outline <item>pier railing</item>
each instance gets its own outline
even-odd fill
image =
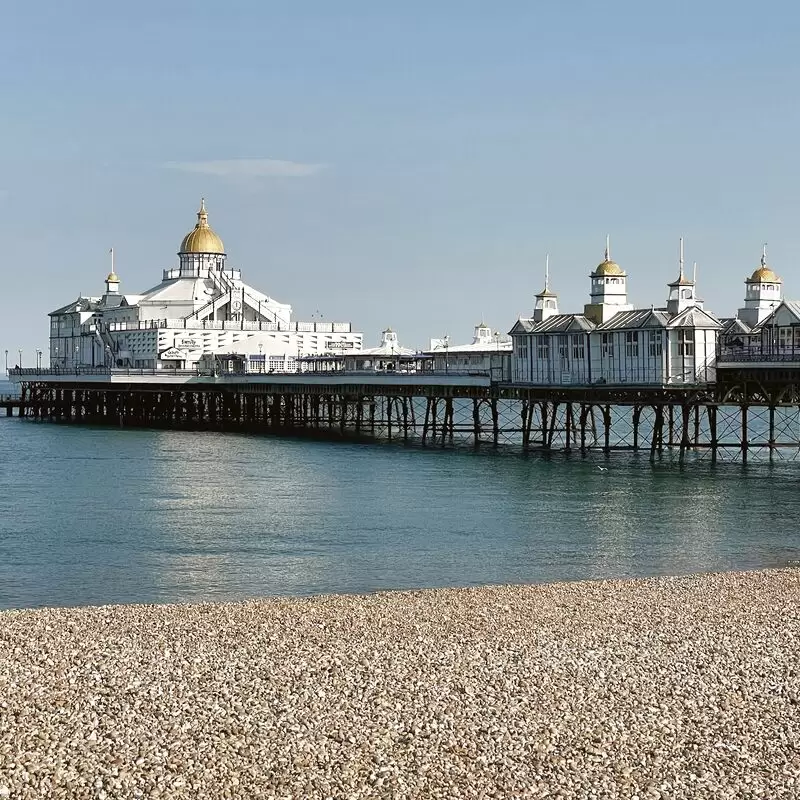
[[[46,368],[15,368],[9,370],[9,376],[21,378],[43,378],[59,376],[145,376],[149,375],[164,377],[176,375],[181,376],[218,376],[267,377],[271,375],[287,375],[316,380],[340,376],[364,377],[371,376],[396,377],[400,378],[425,376],[456,377],[490,377],[490,370],[429,370],[411,371],[341,370],[300,371],[284,369],[252,370],[219,370],[215,372],[207,369],[190,369],[120,368],[77,366],[67,367],[61,366]]]
[[[232,330],[281,332],[336,333],[352,333],[352,324],[347,322],[272,322],[250,321],[197,320],[178,318],[165,318],[161,319],[127,322],[123,321],[108,323],[107,330],[111,332],[168,329],[193,330]],[[95,325],[92,321],[86,328],[93,333]]]
[[[800,365],[800,349],[796,350],[789,349],[772,351],[752,348],[743,350],[730,348],[732,349],[723,349],[718,356],[718,363],[769,363],[795,363]]]

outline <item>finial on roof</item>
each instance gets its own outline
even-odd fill
[[[550,287],[549,280],[549,254],[550,253],[546,254],[545,277],[545,291],[549,291]]]
[[[695,284],[697,283],[697,261],[693,262],[693,277],[692,279]]]
[[[610,235],[607,234],[606,240],[605,255],[605,261],[608,262],[610,261]]]
[[[115,266],[114,251],[113,247],[109,249],[110,259],[110,264],[111,268],[109,273],[106,279],[106,282],[116,283],[120,282],[118,277],[115,271]]]
[[[766,266],[766,262],[767,254],[766,256],[767,243],[764,243],[763,246],[762,251],[761,262],[761,266]]]
[[[683,237],[680,237],[679,242],[679,278],[683,279],[684,275],[684,248]]]

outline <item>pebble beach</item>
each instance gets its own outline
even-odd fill
[[[0,798],[710,798],[790,798],[800,794],[800,569],[683,577],[261,600],[238,603],[24,610],[0,612]]]

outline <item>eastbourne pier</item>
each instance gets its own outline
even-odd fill
[[[49,366],[9,368],[9,379],[20,387],[19,397],[0,399],[0,406],[29,420],[115,426],[250,432],[440,447],[510,448],[531,451],[610,455],[614,451],[710,460],[795,459],[800,452],[800,305],[783,298],[783,281],[767,263],[766,250],[745,283],[745,302],[733,318],[715,317],[697,295],[697,269],[685,270],[683,240],[679,244],[676,279],[668,283],[663,307],[636,308],[628,302],[627,273],[611,257],[608,240],[602,262],[589,271],[589,302],[580,313],[561,313],[546,264],[543,289],[533,297],[532,313],[499,332],[480,321],[470,343],[461,345],[437,338],[423,351],[402,347],[394,330],[384,329],[377,347],[364,347],[363,335],[350,322],[294,321],[290,307],[245,283],[240,270],[228,266],[222,240],[211,228],[203,201],[194,227],[181,241],[178,266],[163,271],[161,283],[144,294],[123,293],[113,254],[103,294],[78,298],[50,313]]]
[[[425,446],[513,447],[528,450],[610,454],[615,451],[645,452],[654,460],[667,451],[676,451],[681,461],[688,455],[746,462],[751,458],[795,458],[800,449],[798,424],[800,356],[796,362],[718,362],[716,383],[701,386],[522,386],[506,380],[501,366],[494,374],[445,374],[427,368],[427,359],[405,365],[418,371],[378,374],[340,372],[285,374],[212,373],[123,369],[88,368],[69,373],[47,369],[17,369],[10,372],[21,385],[21,396],[13,402],[20,415],[36,421],[179,429],[254,432],[333,439],[380,440]]]

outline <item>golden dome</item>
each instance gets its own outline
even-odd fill
[[[749,282],[764,283],[775,283],[782,282],[782,279],[769,267],[765,263],[755,270],[749,280]]]
[[[194,229],[187,234],[181,243],[179,254],[190,253],[203,253],[224,254],[225,252],[222,240],[208,225],[208,217],[203,198],[197,215],[198,221]]]
[[[117,274],[113,271],[108,274],[106,281],[108,283],[119,283],[120,281],[119,276],[118,278]]]
[[[606,237],[606,245],[604,259],[596,268],[592,274],[592,277],[605,276],[625,276],[625,272],[620,268],[618,264],[610,259],[610,237]]]
[[[625,275],[624,271],[620,268],[618,264],[607,258],[597,266],[593,274],[596,276],[606,276],[610,275],[623,276]]]
[[[751,283],[778,283],[783,281],[766,263],[766,244],[764,248],[760,262],[760,266],[755,270],[748,281]]]

